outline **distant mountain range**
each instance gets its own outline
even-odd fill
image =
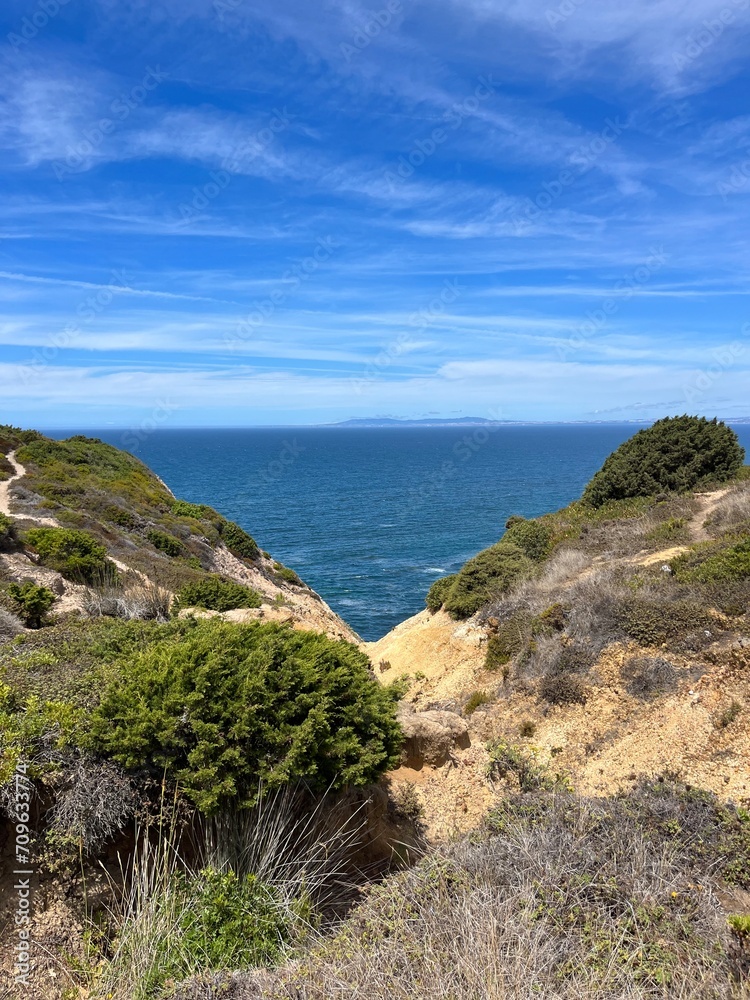
[[[521,426],[550,425],[578,425],[615,424],[650,425],[655,419],[608,420],[546,421],[514,420],[495,420],[479,417],[439,418],[405,419],[386,417],[376,417],[374,418],[354,418],[324,426],[357,428],[414,427]],[[750,417],[735,417],[733,418],[722,418],[726,424],[750,424]]]

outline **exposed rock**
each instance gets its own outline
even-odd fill
[[[398,716],[406,737],[403,750],[403,762],[405,766],[418,770],[427,765],[439,767],[447,762],[456,748],[467,749],[470,745],[468,726],[465,720],[453,712],[436,710],[423,712],[416,712],[405,706]]]

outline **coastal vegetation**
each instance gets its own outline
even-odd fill
[[[726,690],[704,712],[710,739],[727,758],[746,725],[750,580],[750,485],[733,432],[718,422],[677,417],[638,434],[608,459],[578,502],[538,518],[511,517],[499,541],[432,586],[421,621],[470,635],[478,662],[447,698],[427,695],[416,711],[417,691],[430,680],[428,654],[395,683],[382,683],[390,655],[375,673],[364,648],[316,630],[290,604],[310,593],[295,572],[259,550],[251,536],[209,506],[178,500],[138,459],[87,437],[54,443],[32,432],[0,427],[0,445],[26,467],[9,515],[0,513],[0,801],[8,831],[18,820],[12,792],[21,766],[33,786],[32,848],[43,891],[66,912],[66,930],[35,926],[51,959],[28,996],[61,1000],[280,1000],[458,998],[596,997],[629,1000],[699,997],[741,1000],[750,970],[747,895],[750,891],[750,801],[729,802],[682,779],[665,755],[661,773],[637,771],[608,791],[582,791],[564,761],[567,718],[592,729],[587,756],[611,739],[625,698],[634,720],[654,706],[668,746],[670,699],[692,699],[704,673],[715,667]],[[493,803],[440,843],[427,843],[421,792],[441,770],[465,789],[462,810],[472,809],[467,760],[477,758]],[[597,729],[592,707],[603,692],[616,708]],[[420,781],[395,789],[398,772],[422,767]],[[540,734],[551,719],[555,743],[543,747]],[[455,734],[444,751],[440,742],[450,724]],[[496,722],[506,705],[510,724]]]

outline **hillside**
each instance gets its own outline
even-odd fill
[[[467,619],[457,620],[443,609],[422,612],[366,648],[384,682],[406,677],[410,687],[405,699],[417,710],[448,710],[464,717],[471,746],[455,748],[453,763],[441,768],[399,769],[394,782],[413,785],[424,806],[431,834],[441,840],[472,827],[496,797],[486,782],[487,743],[503,742],[521,747],[526,755],[569,774],[577,791],[603,796],[633,787],[642,777],[660,774],[666,765],[687,782],[741,802],[750,800],[750,589],[748,557],[750,533],[750,481],[743,479],[708,492],[634,503],[625,511],[619,503],[588,513],[579,504],[535,522],[549,530],[554,541],[532,576],[506,596],[488,602]]]
[[[11,516],[19,544],[6,544],[0,552],[0,582],[29,578],[52,589],[58,597],[52,610],[58,614],[82,609],[87,604],[143,603],[143,617],[159,616],[174,595],[211,577],[232,581],[250,589],[258,598],[229,613],[234,620],[281,620],[356,642],[357,636],[294,572],[263,552],[245,531],[206,505],[179,501],[159,478],[135,457],[97,440],[80,437],[61,442],[11,428],[0,428],[0,515]],[[23,541],[26,532],[39,526],[83,532],[105,548],[104,556],[119,572],[109,578],[102,564],[89,579],[59,572]]]
[[[747,997],[750,971],[750,470],[724,425],[680,417],[638,435],[609,458],[581,501],[534,520],[512,517],[502,538],[428,593],[427,608],[376,643],[365,644],[291,571],[260,550],[251,536],[210,507],[177,500],[157,476],[132,456],[88,437],[56,442],[30,431],[0,428],[0,996],[35,1000],[325,1000],[333,995],[361,1000],[525,1000],[530,996],[630,1000]],[[29,868],[32,905],[26,924],[35,962],[27,980],[16,982],[17,865]]]

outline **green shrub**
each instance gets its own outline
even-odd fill
[[[222,540],[228,549],[237,557],[253,560],[257,559],[260,554],[260,550],[253,538],[234,522],[227,521],[222,523],[220,530]]]
[[[298,586],[302,586],[303,582],[295,571],[285,566],[279,562],[274,562],[273,565],[274,573],[276,577],[288,583]]]
[[[147,532],[147,540],[158,550],[171,557],[178,557],[183,551],[183,545],[174,537],[156,529],[152,529]]]
[[[172,513],[180,517],[190,517],[198,520],[207,519],[216,519],[220,521],[221,517],[212,507],[202,504],[195,504],[182,500],[175,500],[172,504]]]
[[[481,706],[489,703],[492,700],[486,691],[475,691],[468,699],[464,706],[464,715],[471,715],[475,710]]]
[[[646,540],[650,542],[664,543],[680,541],[686,538],[687,534],[685,518],[679,517],[673,517],[662,522],[658,525],[646,535]]]
[[[453,618],[460,619],[469,617],[492,600],[498,599],[510,592],[515,585],[533,572],[534,564],[518,546],[501,541],[469,560],[459,572],[445,600],[444,607]]]
[[[43,564],[60,573],[67,579],[80,584],[89,584],[115,579],[117,575],[115,566],[106,558],[106,548],[89,534],[81,530],[50,527],[41,527],[28,530],[23,537],[24,544],[38,554],[40,560]]]
[[[457,577],[457,573],[436,580],[429,589],[425,602],[428,610],[434,614],[441,609]]]
[[[714,725],[719,729],[724,729],[730,726],[740,714],[742,710],[742,704],[734,698],[727,707],[717,714],[714,721]]]
[[[262,602],[261,595],[255,590],[217,575],[211,575],[193,583],[189,583],[180,590],[176,598],[174,606],[175,611],[185,608],[193,607],[222,612],[242,608],[259,608]]]
[[[395,715],[398,692],[381,686],[371,675],[367,656],[352,645],[311,632],[296,631],[273,623],[243,625],[209,621],[199,623],[181,642],[159,642],[124,660],[92,718],[92,745],[127,768],[147,768],[176,779],[185,793],[203,812],[210,813],[231,800],[239,807],[251,805],[258,799],[260,782],[269,790],[302,779],[319,788],[369,784],[398,761],[402,737]]]
[[[566,613],[564,605],[557,601],[544,610],[535,620],[533,624],[533,630],[535,634],[548,634],[552,632],[563,632],[566,627]]]
[[[15,547],[17,541],[15,523],[12,519],[0,511],[0,551],[6,551]]]
[[[655,495],[665,491],[683,492],[711,482],[724,482],[737,474],[744,460],[744,452],[733,430],[720,421],[696,417],[683,416],[663,419],[636,434],[610,455],[583,492],[583,501],[596,508],[613,499]]]
[[[710,639],[705,633],[714,634],[717,626],[715,621],[698,601],[684,600],[658,602],[636,597],[625,601],[618,610],[619,623],[627,635],[643,646],[658,646],[699,633]]]
[[[110,504],[105,506],[102,511],[102,515],[106,521],[117,525],[120,527],[130,530],[136,527],[138,522],[134,514],[116,504]]]
[[[509,662],[526,648],[531,638],[531,616],[524,612],[519,612],[499,624],[497,631],[488,640],[484,666],[486,670],[494,671],[499,669]]]
[[[726,547],[717,552],[707,551],[713,554],[705,554],[699,550],[693,553],[686,553],[673,561],[671,565],[678,578],[685,580],[694,580],[704,583],[723,583],[750,578],[750,537],[740,542]]]
[[[209,868],[192,877],[175,875],[178,881],[175,890],[183,901],[174,937],[164,941],[165,954],[154,965],[156,976],[155,987],[163,986],[166,981],[183,979],[198,967],[204,972],[275,964],[281,957],[291,929],[281,901],[274,890],[250,874],[241,880],[232,870],[222,872]]]
[[[14,610],[29,628],[35,629],[39,628],[45,623],[47,615],[56,599],[56,595],[46,587],[36,584],[28,579],[21,584],[11,583],[8,588],[8,593],[14,605]]]
[[[549,554],[553,533],[550,527],[538,520],[532,520],[516,519],[510,525],[503,537],[502,542],[513,544],[523,551],[526,556],[536,562],[542,562]]]

